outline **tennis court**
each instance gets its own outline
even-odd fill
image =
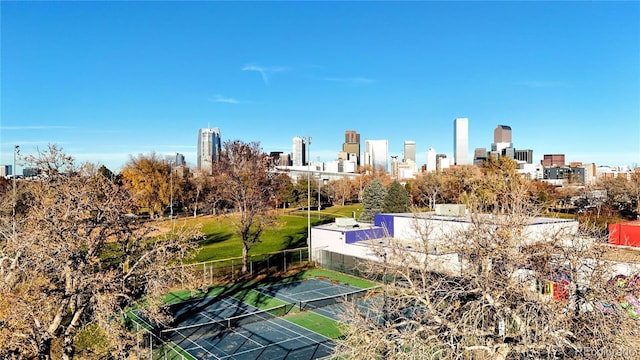
[[[311,279],[301,280],[292,282],[272,285],[268,287],[256,289],[260,293],[276,298],[288,303],[297,304],[302,311],[312,311],[319,314],[337,321],[344,321],[343,315],[346,310],[347,303],[353,303],[364,313],[368,312],[375,307],[370,305],[374,302],[382,301],[382,297],[375,294],[376,288],[363,289],[340,283],[328,279],[316,278]]]
[[[262,311],[233,297],[217,297],[219,298],[187,302],[173,306],[174,314],[176,321],[172,328],[161,330],[162,337],[176,344],[197,359],[234,359],[239,360],[262,359],[316,359],[331,355],[335,346],[332,340],[281,318],[285,314],[295,306],[291,304],[286,304]]]

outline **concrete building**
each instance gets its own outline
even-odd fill
[[[311,231],[311,258],[325,267],[331,268],[327,261],[336,255],[364,260],[385,261],[377,255],[386,252],[385,248],[399,242],[418,259],[430,258],[429,266],[433,266],[432,271],[440,271],[456,275],[464,264],[454,245],[455,240],[464,238],[463,234],[473,226],[473,222],[463,205],[445,205],[439,204],[434,212],[397,214],[375,214],[374,224],[359,223],[350,218],[339,218],[333,223],[313,227]],[[539,217],[532,219],[528,226],[523,229],[521,241],[513,246],[527,246],[548,240],[548,234],[575,234],[578,229],[578,222],[574,220]],[[501,216],[476,214],[476,220],[486,224],[482,226],[497,226],[504,221]],[[428,236],[429,249],[424,251],[422,236]]]
[[[407,162],[407,160],[412,160],[410,161],[416,162],[416,142],[411,140],[406,140],[404,143],[404,162]]]
[[[365,146],[364,153],[363,164],[372,166],[376,170],[381,169],[388,173],[389,171],[389,161],[388,140],[365,140]]]
[[[474,153],[473,164],[476,166],[482,166],[484,161],[488,160],[488,153],[486,148],[476,148],[474,149]]]
[[[468,118],[456,118],[454,121],[454,165],[468,165],[468,145],[469,141],[468,136]]]
[[[0,165],[0,176],[4,177],[8,177],[13,175],[12,169],[12,165]]]
[[[494,131],[494,141],[492,144],[491,151],[496,153],[500,156],[506,156],[504,151],[509,148],[513,148],[512,137],[512,130],[510,126],[504,125],[498,125]]]
[[[541,160],[541,164],[545,167],[549,167],[556,166],[560,167],[565,166],[565,155],[563,154],[545,154],[544,156],[543,154],[543,159]]]
[[[532,164],[533,162],[533,150],[527,149],[523,149],[525,150],[515,150],[514,153],[514,159],[517,161],[521,161],[528,164]]]
[[[306,163],[306,146],[305,141],[302,137],[296,136],[292,140],[292,152],[291,156],[292,166],[304,166]]]
[[[217,128],[204,128],[199,130],[198,134],[197,155],[197,167],[210,175],[213,173],[213,163],[219,161],[221,150],[221,139],[220,130]]]
[[[437,167],[437,152],[431,146],[427,151],[426,155],[425,170],[427,172],[429,172],[436,171]]]

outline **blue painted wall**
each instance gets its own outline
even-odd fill
[[[394,219],[393,215],[375,214],[374,217],[374,223],[376,226],[385,227],[391,237],[394,237],[394,228],[393,223],[394,225],[393,219]]]

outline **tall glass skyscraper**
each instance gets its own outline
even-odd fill
[[[454,121],[454,161],[455,165],[464,165],[468,164],[468,118],[456,118]]]
[[[219,128],[204,128],[199,130],[198,135],[197,158],[197,167],[210,175],[213,173],[213,162],[219,161],[221,149],[221,138]]]
[[[375,170],[382,168],[386,172],[390,172],[388,167],[389,161],[388,140],[365,140],[364,161],[364,165],[371,165]]]

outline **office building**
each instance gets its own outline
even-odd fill
[[[219,162],[221,150],[221,141],[220,130],[217,128],[204,128],[199,130],[198,134],[197,155],[197,167],[210,175],[213,173],[213,162]]]
[[[175,154],[166,155],[165,157],[165,161],[173,166],[173,167],[178,166],[185,166],[186,164],[185,158],[183,154],[177,153],[173,153]]]
[[[512,130],[510,126],[504,125],[498,125],[494,131],[494,141],[492,145],[491,151],[496,153],[500,156],[506,156],[506,149],[513,148],[512,137]]]
[[[416,158],[416,142],[414,141],[408,140],[404,142],[404,162],[406,162],[409,160],[413,161],[415,164]]]
[[[456,118],[454,121],[454,165],[464,165],[468,164],[468,118]]]
[[[515,160],[524,162],[528,164],[532,164],[533,162],[533,150],[529,149],[524,149],[522,150],[515,150],[515,154],[514,158]]]
[[[12,170],[12,165],[0,165],[0,176],[5,177],[11,176],[13,175]]]
[[[373,169],[377,170],[381,169],[387,172],[389,171],[388,166],[389,161],[388,140],[365,140],[364,161],[364,165],[370,165]]]
[[[437,157],[436,159],[437,154],[435,150],[431,146],[427,151],[426,156],[425,171],[428,172],[432,172],[437,170]]]
[[[292,140],[292,149],[291,160],[293,166],[304,166],[306,163],[306,145],[305,141],[302,137],[296,136]]]
[[[350,159],[354,153],[356,157],[356,164],[359,166],[361,163],[360,156],[360,135],[354,130],[346,130],[345,133],[345,142],[343,143],[342,152],[347,154],[345,158],[339,158],[345,160],[350,160]]]
[[[541,160],[541,164],[545,167],[553,167],[551,166],[561,167],[565,166],[565,155],[563,154],[547,154],[543,155],[543,160]]]
[[[477,166],[481,167],[483,164],[488,158],[488,153],[486,149],[487,148],[477,148],[474,151],[473,165]]]

